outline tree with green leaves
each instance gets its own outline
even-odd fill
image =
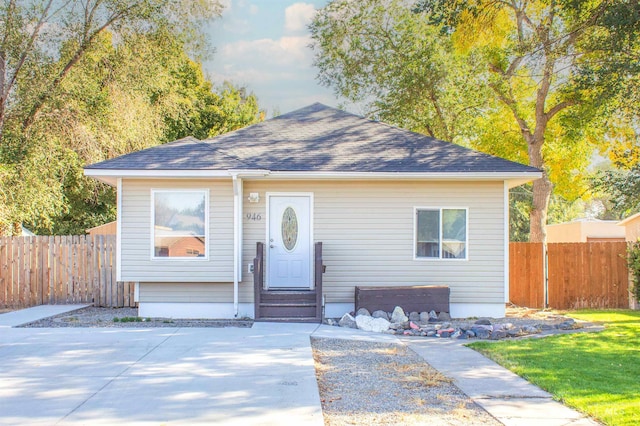
[[[9,0],[0,5],[0,88],[0,143],[10,121],[17,119],[19,128],[24,132],[32,125],[46,103],[53,97],[60,86],[79,62],[100,40],[100,36],[108,31],[124,39],[143,32],[152,33],[161,28],[166,30],[166,35],[194,43],[203,39],[199,37],[202,24],[220,13],[220,3],[204,0],[195,1],[147,0],[128,1],[118,0],[73,0],[61,2],[50,0],[21,1]]]
[[[555,183],[566,198],[575,198],[588,189],[582,175],[594,150],[605,143],[605,122],[602,112],[606,110],[608,97],[598,97],[598,90],[589,90],[583,85],[586,60],[596,51],[590,41],[605,11],[611,6],[610,2],[566,1],[515,1],[476,0],[471,2],[435,0],[408,2],[397,0],[368,0],[361,2],[334,0],[317,14],[311,26],[320,81],[351,102],[360,103],[375,115],[393,123],[437,137],[467,144],[484,151],[526,163],[542,170],[544,176],[533,183],[530,216],[530,241],[544,241],[549,203]],[[396,98],[403,109],[390,107]]]
[[[64,119],[64,125],[59,127],[48,126],[47,137],[58,137],[69,149],[68,170],[60,180],[64,206],[52,217],[50,227],[41,220],[26,223],[39,233],[70,234],[82,233],[84,229],[115,219],[115,194],[113,189],[81,175],[83,165],[188,136],[194,136],[203,139],[213,135],[243,127],[262,119],[256,97],[228,83],[218,88],[204,77],[201,64],[190,59],[178,43],[169,43],[162,37],[145,35],[117,47],[107,39],[102,48],[87,56],[73,72],[63,86],[65,94],[59,97],[51,114],[59,120]]]
[[[330,3],[319,11],[311,25],[312,47],[315,52],[315,65],[318,69],[318,79],[323,85],[333,87],[336,94],[363,107],[366,115],[418,132],[451,141],[467,134],[468,126],[484,102],[483,88],[475,78],[473,62],[454,51],[451,39],[440,35],[440,28],[432,25],[427,16],[416,13],[402,0],[366,0],[360,1],[338,0]]]
[[[62,2],[40,1],[8,1],[0,5],[0,130],[0,233],[16,233],[21,222],[41,233],[84,233],[84,229],[115,219],[115,194],[112,188],[84,177],[81,170],[84,165],[189,135],[202,138],[253,123],[261,118],[255,97],[229,84],[216,89],[204,76],[199,58],[207,52],[202,43],[202,26],[220,12],[219,3],[210,0],[187,1],[153,0],[128,1],[110,0],[72,1]]]
[[[595,190],[608,194],[615,210],[623,217],[640,212],[640,164],[627,171],[611,170],[601,172],[594,178],[593,183]]]

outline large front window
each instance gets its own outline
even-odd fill
[[[207,258],[208,224],[208,190],[152,190],[153,248],[153,258]]]
[[[415,258],[454,259],[467,259],[467,209],[441,208],[443,209],[416,208],[415,231]]]

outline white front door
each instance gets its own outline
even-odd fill
[[[267,194],[269,219],[267,239],[267,287],[273,289],[312,288],[312,270],[311,266],[312,252],[311,227],[311,195],[271,195]]]

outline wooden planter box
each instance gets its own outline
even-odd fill
[[[355,289],[355,305],[356,311],[360,308],[365,308],[371,312],[378,310],[382,310],[386,312],[392,312],[396,306],[402,307],[405,312],[428,312],[433,310],[438,313],[443,312],[450,313],[450,306],[449,302],[450,290],[448,286],[409,286],[387,287],[357,287]]]

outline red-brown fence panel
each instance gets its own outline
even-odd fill
[[[542,308],[544,305],[544,248],[542,243],[526,243],[514,242],[509,245],[510,254],[509,280],[510,302],[520,306],[525,306],[535,308]]]
[[[548,243],[546,257],[542,243],[510,243],[510,301],[516,305],[537,308],[544,307],[544,272],[546,258],[547,272],[548,306],[555,309],[604,308],[629,308],[629,278],[626,260],[627,242],[588,242],[586,243]]]
[[[554,243],[547,246],[549,262],[548,276],[549,280],[549,306],[558,309],[600,308],[629,308],[629,277],[625,258],[627,245],[623,242],[589,242],[587,243]]]

